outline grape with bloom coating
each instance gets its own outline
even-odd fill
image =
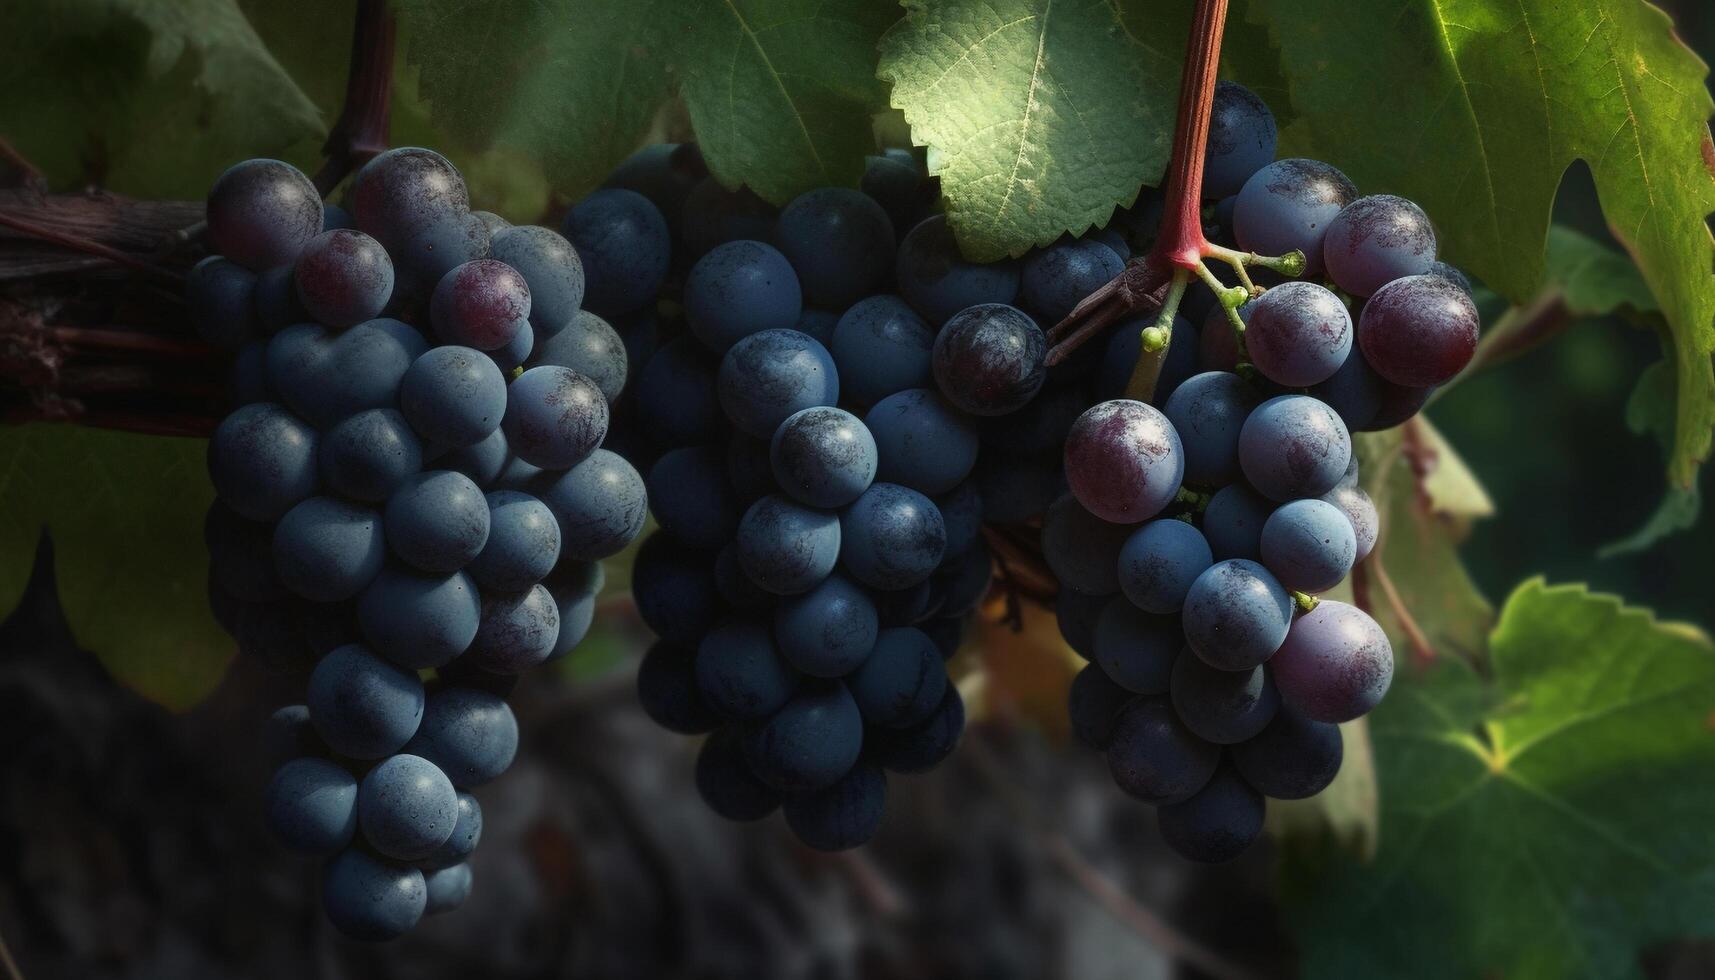
[[[1283,700],[1312,720],[1335,723],[1350,721],[1372,710],[1381,700],[1390,685],[1393,671],[1393,652],[1386,635],[1369,615],[1350,604],[1326,599],[1297,619],[1270,665]]]
[[[1179,435],[1165,416],[1153,407],[1137,401],[1121,399],[1100,403],[1082,413],[1067,437],[1064,455],[1066,475],[1072,491],[1087,510],[1104,520],[1120,524],[1135,524],[1155,516],[1173,500],[1180,488],[1184,471],[1184,453]]]

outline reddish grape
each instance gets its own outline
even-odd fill
[[[1064,455],[1066,475],[1073,493],[1089,512],[1112,523],[1135,524],[1155,516],[1173,500],[1180,488],[1184,472],[1184,453],[1180,438],[1164,414],[1143,402],[1121,399],[1101,403],[1083,412],[1068,435]]]
[[[1421,275],[1395,280],[1378,291],[1366,304],[1359,322],[1358,341],[1369,364],[1386,380],[1405,387],[1424,388],[1441,384],[1453,378],[1468,364],[1476,349],[1480,317],[1470,297],[1456,284],[1439,276]]]

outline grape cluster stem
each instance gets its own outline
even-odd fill
[[[1047,365],[1056,365],[1113,324],[1139,311],[1157,310],[1155,322],[1143,331],[1141,352],[1126,391],[1129,398],[1149,400],[1171,341],[1172,323],[1193,276],[1214,291],[1242,344],[1243,324],[1236,309],[1262,291],[1250,278],[1249,267],[1262,267],[1293,277],[1302,273],[1306,262],[1301,252],[1269,257],[1228,248],[1208,242],[1201,221],[1202,177],[1228,0],[1198,0],[1187,44],[1160,233],[1148,253],[1132,259],[1117,277],[1091,294],[1048,333]],[[1232,266],[1242,285],[1228,288],[1206,266],[1210,258]]]

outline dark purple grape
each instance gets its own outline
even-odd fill
[[[1161,411],[1140,402],[1122,399],[1104,402],[1087,410],[1075,423],[1066,441],[1064,464],[1071,490],[1087,510],[1106,521],[1122,524],[1136,524],[1155,516],[1177,496],[1184,474],[1184,452],[1178,433]]]
[[[1021,303],[1046,324],[1053,325],[1065,318],[1083,299],[1118,275],[1124,269],[1124,261],[1110,248],[1096,240],[1067,238],[1026,258],[1023,264]]]
[[[1276,506],[1241,483],[1234,483],[1216,492],[1205,507],[1200,525],[1215,560],[1237,559],[1261,560],[1260,544],[1262,527]]]
[[[877,607],[866,591],[844,575],[830,576],[809,592],[784,598],[776,606],[773,622],[774,636],[782,655],[792,666],[811,676],[825,678],[845,677],[863,664],[876,646],[879,627]],[[717,586],[720,574],[717,566]]]
[[[1238,345],[1234,330],[1223,309],[1217,304],[1205,314],[1199,334],[1198,365],[1203,371],[1234,372],[1240,359]],[[1242,322],[1248,318],[1252,304],[1248,302],[1237,309]]]
[[[1110,595],[1120,589],[1119,567],[1121,551],[1134,526],[1107,522],[1088,512],[1071,493],[1057,499],[1046,512],[1041,536],[1043,555],[1061,586],[1094,595]]]
[[[1415,388],[1433,387],[1451,380],[1470,362],[1477,345],[1480,317],[1470,297],[1454,283],[1440,277],[1423,275],[1394,280],[1379,290],[1364,307],[1358,329],[1358,340],[1368,362],[1383,378],[1395,384]]]
[[[1262,565],[1241,558],[1217,562],[1196,579],[1188,593],[1183,612],[1184,640],[1194,652],[1213,668],[1235,671],[1248,669],[1269,660],[1283,644],[1292,623],[1293,601],[1282,586]]]
[[[783,802],[782,809],[789,827],[805,846],[825,852],[841,851],[862,845],[875,836],[884,817],[886,796],[886,776],[880,767],[860,761],[839,781],[828,787],[805,795],[790,797]]]
[[[1254,388],[1237,375],[1222,371],[1208,371],[1192,377],[1182,384],[1165,403],[1164,414],[1179,435],[1184,455],[1184,482],[1196,486],[1225,487],[1241,477],[1238,449],[1240,433],[1245,420],[1261,401]]]
[[[937,214],[923,220],[907,234],[900,244],[896,265],[896,278],[899,292],[932,326],[939,327],[960,311],[977,304],[1010,304],[1016,299],[1020,286],[1019,264],[1011,259],[990,263],[973,263],[963,258],[945,215]]]
[[[1299,617],[1269,664],[1282,698],[1310,719],[1335,723],[1350,721],[1371,711],[1381,700],[1390,685],[1394,666],[1392,648],[1385,634],[1370,616],[1351,604],[1324,599],[1312,611]]]
[[[1271,288],[1251,302],[1244,336],[1247,351],[1255,367],[1268,379],[1288,387],[1305,387],[1327,380],[1342,366],[1352,348],[1352,320],[1342,301],[1326,288],[1310,282],[1290,282]]]
[[[498,674],[517,674],[543,663],[553,654],[560,632],[559,607],[551,592],[544,585],[538,584],[520,593],[491,593],[483,597],[479,629],[466,655],[474,665]]]
[[[523,276],[505,263],[491,259],[478,259],[458,266],[446,274],[435,287],[429,311],[437,334],[447,342],[485,351],[493,351],[505,347],[527,323],[531,308],[531,294]]]
[[[1355,187],[1340,171],[1320,161],[1294,158],[1272,162],[1250,177],[1238,194],[1232,219],[1235,238],[1244,249],[1267,255],[1282,255],[1295,250],[1304,252],[1307,278],[1321,275],[1323,264],[1323,242],[1328,225],[1357,195]]]
[[[675,733],[690,735],[713,731],[720,723],[720,717],[704,702],[697,688],[695,669],[695,650],[663,642],[654,643],[641,660],[636,679],[638,701],[645,713],[660,726]]]
[[[779,210],[744,186],[730,191],[712,177],[705,177],[691,188],[684,200],[681,223],[685,257],[694,262],[721,244],[743,240],[763,242],[770,237]]]
[[[1361,431],[1381,431],[1395,427],[1415,416],[1427,403],[1436,390],[1435,386],[1418,388],[1398,385],[1382,380],[1378,376],[1380,395],[1375,413]]]
[[[911,388],[885,396],[870,409],[863,422],[874,438],[877,456],[876,478],[933,494],[945,492],[965,481],[978,461],[980,442],[972,420],[947,402],[937,391],[927,388]]]
[[[1317,496],[1333,488],[1345,473],[1351,454],[1351,438],[1339,416],[1326,404],[1309,396],[1287,395],[1269,399],[1252,412],[1241,429],[1239,448],[1241,466],[1249,483],[1264,495],[1277,501]]]
[[[1426,274],[1438,277],[1453,283],[1469,296],[1473,294],[1473,287],[1470,278],[1461,270],[1443,261],[1434,261]]]
[[[256,273],[293,262],[307,243],[322,231],[322,201],[315,187],[307,177],[291,165],[272,159],[253,159],[233,165],[216,180],[207,198],[206,214],[210,244],[226,258]]]
[[[672,233],[667,226],[667,219],[649,199],[635,191],[608,190],[594,192],[567,212],[561,231],[578,250],[585,277],[584,306],[610,319],[643,309],[653,303],[672,261]]]
[[[410,237],[443,220],[465,217],[469,210],[468,192],[462,176],[446,158],[431,150],[417,147],[398,147],[379,154],[361,169],[356,178],[351,195],[352,213],[358,228],[380,241],[391,252],[396,252]]]
[[[926,388],[933,384],[932,355],[936,332],[898,296],[885,294],[867,297],[850,306],[839,318],[827,346],[841,374],[843,393],[860,404],[872,405],[899,391]]]
[[[846,681],[866,724],[877,724],[883,728],[910,728],[933,714],[947,692],[947,668],[942,667],[942,652],[928,636],[908,625],[881,632],[872,644],[874,648]]]
[[[1235,82],[1221,80],[1217,84],[1212,105],[1203,174],[1202,193],[1205,199],[1226,198],[1237,194],[1250,177],[1273,160],[1278,138],[1276,122],[1267,105],[1251,90]]]
[[[1371,369],[1358,346],[1354,343],[1340,367],[1333,375],[1309,389],[1309,394],[1327,403],[1340,417],[1350,432],[1365,431],[1377,415],[1386,390],[1392,386]]]
[[[1055,606],[1056,622],[1062,637],[1073,651],[1088,660],[1094,660],[1094,635],[1099,616],[1112,598],[1105,596],[1090,596],[1063,588],[1056,597]]]
[[[1414,202],[1392,195],[1363,196],[1350,204],[1329,224],[1322,248],[1328,276],[1346,292],[1358,297],[1368,297],[1393,280],[1428,273],[1435,259],[1437,244],[1435,232],[1427,216]]]
[[[964,309],[950,318],[935,339],[933,350],[933,373],[940,390],[959,408],[980,416],[998,416],[1019,410],[1035,396],[1045,380],[1046,339],[1044,333],[1026,313],[1004,304],[984,304]]]
[[[1139,610],[1121,595],[1110,599],[1097,616],[1090,642],[1091,659],[1100,665],[1107,676],[1121,686],[1138,694],[1162,694],[1168,692],[1172,666],[1184,643],[1179,617],[1148,614]]]
[[[1221,747],[1197,737],[1180,721],[1166,696],[1135,698],[1118,713],[1107,749],[1107,759],[1113,780],[1125,793],[1151,805],[1165,805],[1189,799],[1207,784],[1221,759]]]
[[[1109,679],[1099,665],[1092,663],[1086,665],[1074,678],[1069,689],[1067,714],[1072,733],[1083,744],[1098,751],[1105,750],[1111,739],[1119,714],[1136,695]]]
[[[1266,811],[1266,801],[1229,766],[1222,766],[1195,795],[1186,800],[1162,807],[1159,812],[1158,825],[1164,841],[1176,852],[1188,860],[1212,864],[1223,863],[1238,857],[1261,835]]]
[[[1343,758],[1343,738],[1338,725],[1306,718],[1289,705],[1281,705],[1268,726],[1255,736],[1231,748],[1230,757],[1239,774],[1256,790],[1266,796],[1278,799],[1303,799],[1316,795],[1331,783],[1339,771]]]
[[[867,758],[891,771],[906,773],[925,773],[936,767],[954,751],[963,732],[966,718],[963,700],[956,685],[948,684],[939,706],[928,719],[907,729],[870,728],[865,734],[865,751]]]
[[[826,186],[800,194],[781,210],[772,238],[797,271],[806,303],[829,309],[841,310],[882,288],[894,263],[896,237],[891,221],[879,203],[858,190]]]
[[[747,729],[743,743],[744,755],[754,773],[765,783],[789,796],[820,790],[835,783],[857,763],[863,743],[864,721],[851,694],[840,681],[810,681],[803,683],[787,703],[767,719]]]
[[[1318,498],[1339,509],[1353,527],[1355,546],[1354,563],[1363,561],[1373,549],[1379,533],[1379,515],[1375,505],[1367,493],[1359,486],[1342,484]]]
[[[704,743],[698,754],[695,767],[695,782],[699,795],[710,810],[727,820],[742,822],[759,820],[771,814],[781,804],[780,794],[759,780],[752,771],[743,754],[741,730],[737,725],[714,731]]]
[[[197,263],[187,276],[185,285],[186,299],[197,334],[208,343],[226,350],[236,350],[256,340],[261,326],[256,310],[257,274],[221,256],[208,256]]]
[[[276,521],[297,503],[315,493],[319,486],[317,459],[319,437],[315,430],[278,404],[256,403],[236,410],[221,422],[208,443],[208,470],[220,499],[241,516],[258,521]]]
[[[716,446],[696,446],[670,450],[657,459],[646,479],[649,506],[663,530],[692,548],[714,550],[731,540],[743,509],[726,478],[726,454]]]
[[[780,656],[765,625],[745,620],[736,620],[708,631],[699,644],[695,667],[699,691],[705,703],[726,717],[742,720],[762,720],[774,714],[791,699],[796,683],[790,667]]]
[[[804,409],[787,418],[773,436],[770,447],[771,470],[780,487],[800,501],[815,507],[836,508],[849,504],[868,488],[877,474],[878,458],[876,441],[863,423],[844,410],[823,406]]]
[[[686,547],[668,534],[654,533],[644,540],[635,557],[631,589],[640,619],[664,641],[689,647],[698,644],[724,613],[714,572],[712,555]]]
[[[1219,670],[1207,664],[1192,652],[1185,651],[1176,659],[1171,680],[1171,700],[1180,719],[1193,733],[1208,741],[1224,745],[1242,742],[1258,734],[1272,719],[1279,705],[1279,697],[1266,668],[1260,665],[1243,671]]]
[[[306,244],[295,265],[294,280],[300,301],[311,317],[332,329],[339,330],[378,317],[393,293],[394,273],[392,261],[380,243],[362,232],[341,229],[322,233]]]

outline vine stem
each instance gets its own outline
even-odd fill
[[[1210,285],[1238,327],[1236,307],[1252,294],[1248,287],[1225,287],[1204,267],[1205,260],[1214,259],[1232,265],[1247,282],[1246,266],[1257,265],[1294,275],[1302,272],[1304,260],[1300,253],[1270,258],[1216,246],[1208,241],[1202,227],[1202,178],[1228,0],[1197,0],[1190,30],[1181,81],[1171,157],[1166,177],[1162,226],[1154,244],[1145,255],[1133,259],[1119,275],[1084,299],[1069,315],[1049,331],[1048,367],[1059,363],[1111,325],[1142,309],[1158,309],[1168,326],[1159,339],[1170,343],[1170,327],[1187,273]],[[1167,342],[1155,349],[1146,343],[1128,388],[1128,397],[1148,398],[1167,350]]]
[[[118,265],[182,286],[185,278],[182,274],[155,264],[91,239],[65,233],[0,211],[0,225],[52,244],[101,258]]]
[[[324,147],[325,161],[314,177],[315,185],[324,198],[357,168],[387,148],[390,119],[391,88],[396,44],[396,22],[385,0],[358,0],[345,96],[340,116],[331,129]]]

